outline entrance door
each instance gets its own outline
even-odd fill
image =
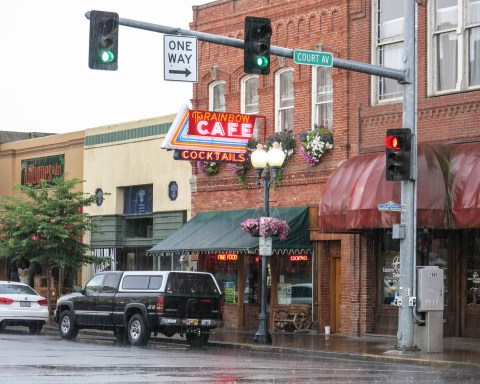
[[[330,316],[331,320],[331,330],[333,333],[342,331],[341,302],[341,259],[340,255],[332,255],[331,264],[331,298],[330,302],[332,303]]]

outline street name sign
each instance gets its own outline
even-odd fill
[[[404,208],[405,210],[405,204],[394,203],[393,201],[388,201],[390,202],[379,204],[378,205],[378,210],[381,211],[386,211],[401,212]]]
[[[299,50],[294,50],[293,52],[294,64],[300,64],[316,66],[331,67],[333,66],[333,53],[315,51]]]
[[[164,35],[164,80],[170,81],[193,82],[198,82],[198,70],[197,37],[177,35]]]

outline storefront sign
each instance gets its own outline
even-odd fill
[[[246,153],[231,153],[212,151],[204,151],[182,150],[174,150],[174,160],[187,160],[194,161],[198,160],[203,161],[227,162],[236,163],[244,163],[246,160]]]
[[[250,115],[231,113],[216,112],[195,110],[189,110],[189,125],[188,134],[196,136],[207,136],[219,138],[232,138],[246,140],[247,141],[253,137],[253,130],[255,122],[255,115]]]
[[[299,261],[308,261],[308,256],[306,255],[294,255],[290,256],[290,261],[296,262]]]
[[[225,296],[225,302],[230,303],[236,303],[235,287],[235,283],[233,282],[225,282],[224,290]]]
[[[238,254],[218,254],[217,256],[217,260],[220,261],[237,261],[238,259]]]
[[[248,142],[253,136],[256,119],[256,115],[250,115],[231,113],[191,110],[185,105],[175,118],[160,148],[170,149],[227,152],[230,153],[245,153]]]
[[[64,175],[64,167],[65,163],[64,154],[39,158],[22,160],[21,163],[21,185],[30,185],[39,186],[42,179],[50,185],[53,181],[63,177]]]

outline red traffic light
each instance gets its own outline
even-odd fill
[[[401,146],[401,142],[404,140],[401,140],[398,136],[392,135],[390,135],[386,137],[385,142],[385,147],[388,149],[398,150],[402,149]]]

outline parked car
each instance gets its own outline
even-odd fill
[[[7,281],[0,281],[0,333],[7,325],[14,326],[27,326],[31,334],[36,334],[40,333],[45,323],[49,317],[49,313],[47,299],[40,295],[32,288],[29,285],[17,282]]]

